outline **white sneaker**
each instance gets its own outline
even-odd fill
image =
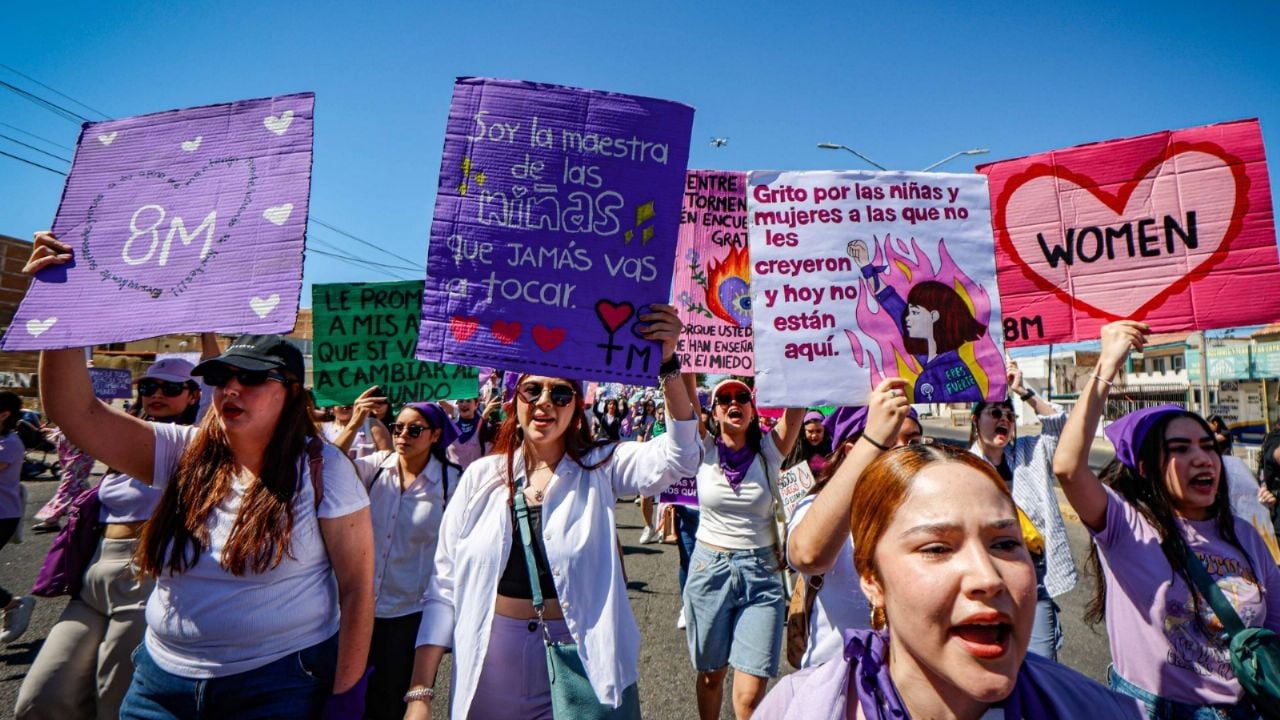
[[[679,629],[686,629],[687,625],[685,617],[684,607],[682,606],[677,620],[676,627]]]
[[[0,643],[10,643],[16,640],[27,631],[36,602],[31,596],[25,596],[18,599],[18,605],[12,609],[4,611],[0,632]]]
[[[661,538],[659,534],[647,525],[642,531],[639,541],[640,544],[652,544],[660,542]]]

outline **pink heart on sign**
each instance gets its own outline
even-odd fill
[[[549,352],[556,348],[565,340],[567,333],[564,328],[551,328],[540,325],[535,325],[532,330],[532,336],[536,345],[545,352]]]
[[[516,321],[509,322],[498,319],[493,322],[490,329],[497,340],[504,344],[511,344],[518,338],[522,331],[522,326],[520,322]]]
[[[1099,187],[1097,183],[1060,165],[1036,165],[1009,181],[997,202],[993,219],[999,242],[1037,286],[1096,316],[1114,318],[1139,318],[1188,286],[1191,280],[1225,257],[1231,240],[1239,234],[1247,207],[1248,180],[1242,164],[1211,144],[1175,143],[1144,165],[1135,178],[1121,186]]]
[[[634,313],[634,307],[630,302],[614,303],[607,300],[601,300],[596,303],[595,309],[598,316],[610,333],[614,333],[630,319]]]

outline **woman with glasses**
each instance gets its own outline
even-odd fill
[[[371,668],[365,710],[365,718],[398,720],[405,715],[406,706],[403,697],[410,684],[415,652],[415,640],[422,616],[421,599],[432,575],[438,535],[445,507],[457,489],[462,468],[447,458],[446,451],[458,437],[456,426],[441,407],[431,403],[411,403],[402,408],[389,428],[394,440],[395,452],[380,452],[355,460],[356,470],[369,494],[374,533],[375,564],[374,571],[375,608],[373,632],[368,664]]]
[[[713,423],[703,440],[703,459],[696,473],[700,516],[683,595],[687,639],[692,662],[697,673],[696,696],[702,720],[719,718],[725,678],[730,665],[736,670],[733,685],[733,708],[738,719],[748,718],[762,699],[768,679],[778,674],[786,600],[781,563],[784,539],[779,535],[777,521],[781,514],[777,484],[783,458],[790,452],[801,430],[804,408],[789,408],[769,434],[761,431],[750,388],[738,379],[726,379],[712,389]]]
[[[1037,572],[1037,598],[1035,618],[1029,651],[1054,660],[1064,640],[1058,616],[1059,607],[1053,599],[1073,589],[1078,579],[1056,493],[1052,468],[1053,456],[1068,415],[1059,407],[1039,397],[1033,389],[1026,387],[1016,362],[1009,362],[1006,374],[1009,390],[1035,411],[1041,424],[1040,435],[1018,437],[1014,404],[1011,397],[999,402],[979,402],[974,404],[971,415],[970,452],[988,461],[1010,487]]]
[[[135,560],[141,574],[156,580],[145,610],[147,625],[144,641],[134,653],[134,676],[120,712],[123,718],[313,718],[332,700],[356,687],[365,670],[373,616],[373,542],[367,496],[350,462],[338,450],[319,441],[302,381],[305,371],[301,351],[278,336],[239,336],[223,354],[199,364],[192,372],[214,390],[211,408],[197,427],[145,422],[108,406],[94,396],[81,349],[43,351],[40,356],[41,398],[46,411],[73,441],[97,459],[161,490],[161,497],[140,538]],[[38,233],[25,273],[71,261],[73,249],[48,233]]]
[[[18,718],[116,717],[131,680],[133,667],[129,656],[142,640],[145,629],[144,609],[155,580],[137,577],[133,559],[144,523],[149,519],[161,494],[160,489],[120,472],[109,470],[96,488],[101,506],[98,518],[103,530],[94,558],[87,567],[80,593],[72,598],[53,627],[19,690],[16,712]],[[201,400],[200,386],[192,378],[192,363],[178,358],[167,358],[153,363],[136,383],[137,395],[132,414],[150,422],[189,426],[195,420]],[[90,467],[94,460],[86,454]]]
[[[661,343],[662,362],[656,375],[673,422],[667,435],[648,443],[599,443],[592,439],[579,382],[530,373],[518,376],[507,419],[500,430],[494,452],[469,466],[445,512],[432,574],[425,599],[406,718],[428,718],[439,664],[447,649],[453,649],[450,713],[455,720],[496,718],[551,719],[552,703],[545,642],[574,643],[598,704],[624,709],[622,717],[638,717],[639,630],[627,599],[626,587],[616,543],[615,503],[619,495],[654,495],[696,469],[699,452],[692,403],[674,351],[682,326],[671,306],[657,305],[641,318],[644,337]]]

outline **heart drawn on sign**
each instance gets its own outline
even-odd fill
[[[26,322],[26,331],[33,337],[38,337],[51,328],[57,321],[58,317],[50,317],[44,320],[31,319]]]
[[[194,152],[199,148],[202,142],[202,136],[197,136],[195,139],[184,141],[180,144],[184,152]]]
[[[274,293],[265,299],[256,296],[251,298],[249,302],[250,306],[258,317],[265,319],[276,307],[279,303],[280,297],[278,293]]]
[[[278,116],[268,116],[263,121],[266,128],[273,133],[277,135],[282,135],[288,128],[293,120],[294,114],[292,110],[286,110]]]
[[[451,317],[450,326],[450,331],[456,341],[460,343],[465,343],[473,336],[477,329],[479,324],[477,319],[473,317],[464,317],[455,315]]]
[[[994,208],[993,223],[1001,247],[1037,287],[1094,316],[1109,319],[1138,319],[1182,291],[1226,257],[1231,241],[1239,235],[1248,207],[1249,181],[1242,162],[1211,143],[1171,143],[1114,193],[1099,187],[1094,180],[1060,165],[1035,164],[1008,180]],[[1010,218],[1046,217],[1045,208],[1061,208],[1056,221],[1007,226]],[[1111,273],[1125,280],[1106,282]],[[1235,198],[1229,209],[1221,198]],[[1143,282],[1131,282],[1139,274]]]
[[[599,318],[610,333],[614,333],[632,317],[635,311],[634,306],[629,302],[614,303],[607,300],[599,300],[595,306],[595,310]]]
[[[535,325],[532,330],[532,336],[535,343],[539,348],[545,352],[549,352],[562,344],[566,337],[567,333],[564,328],[552,328],[541,325]]]
[[[499,319],[493,321],[490,329],[494,336],[503,344],[511,344],[518,338],[522,331],[522,324],[518,321],[513,321],[509,322]]]
[[[290,216],[293,208],[293,203],[286,203],[281,205],[267,208],[263,213],[263,217],[275,225],[279,226],[286,222]]]
[[[98,140],[105,146],[110,146],[119,134],[117,130],[110,133],[98,135]]]

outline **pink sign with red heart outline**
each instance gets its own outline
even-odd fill
[[[1280,316],[1280,297],[1273,293],[1252,294],[1248,303],[1237,302],[1241,292],[1280,279],[1270,189],[1258,120],[1245,120],[1080,146],[978,167],[989,177],[1006,345],[1013,346],[1095,339],[1105,323],[1122,318],[1143,320],[1159,331],[1220,328],[1270,322]]]

